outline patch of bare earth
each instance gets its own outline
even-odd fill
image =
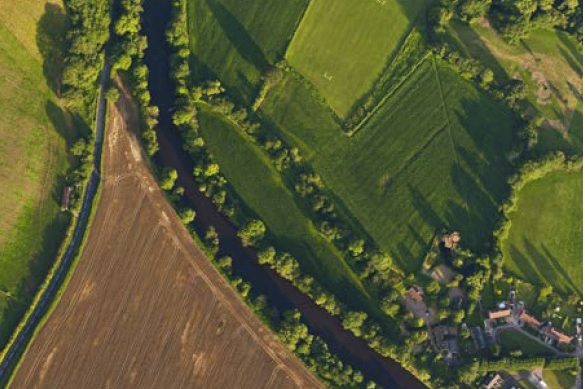
[[[31,344],[13,380],[13,388],[266,388],[321,388],[321,383],[273,335],[250,311],[194,243],[157,186],[147,166],[136,138],[132,132],[136,127],[136,111],[124,94],[117,107],[110,105],[110,118],[104,150],[104,177],[102,194],[83,254],[69,284],[56,308]]]

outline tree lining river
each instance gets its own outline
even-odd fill
[[[212,225],[217,231],[220,242],[220,254],[234,258],[233,269],[235,274],[250,282],[256,292],[266,296],[270,305],[283,309],[295,308],[299,310],[311,333],[324,339],[332,351],[354,367],[362,371],[367,379],[371,379],[386,388],[396,388],[421,389],[427,387],[392,359],[383,357],[369,348],[367,343],[343,328],[341,321],[318,306],[289,282],[279,276],[272,270],[257,263],[255,250],[241,245],[237,233],[237,229],[225,216],[218,212],[213,203],[200,192],[192,176],[193,164],[182,149],[180,136],[171,119],[174,96],[174,85],[169,76],[169,66],[170,50],[165,39],[165,29],[170,18],[171,4],[169,0],[148,0],[144,5],[143,31],[148,38],[148,48],[145,54],[145,62],[149,69],[149,89],[153,104],[159,107],[160,112],[157,134],[160,149],[157,155],[157,162],[162,165],[174,168],[178,174],[177,184],[185,189],[185,195],[196,212],[195,227],[198,232],[206,231]]]

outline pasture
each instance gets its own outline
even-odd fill
[[[512,223],[508,238],[502,243],[506,269],[516,275],[534,284],[550,284],[561,293],[582,292],[582,181],[581,172],[568,172],[560,171],[550,173],[541,179],[528,183],[519,193],[517,210],[510,215]]]
[[[357,2],[350,0],[319,0],[311,2],[287,51],[286,58],[289,63],[318,89],[321,94],[339,117],[344,118],[349,114],[356,101],[369,91],[375,81],[414,24],[415,20],[428,2],[427,0],[368,0]]]
[[[4,344],[27,307],[55,256],[69,221],[69,215],[60,212],[60,196],[64,177],[69,166],[67,155],[67,143],[73,136],[70,126],[48,79],[53,78],[59,70],[55,60],[62,39],[64,16],[61,6],[55,2],[26,0],[22,1],[4,1],[0,9],[0,114],[3,119],[0,123],[0,185],[2,192],[0,199],[0,348]]]
[[[152,387],[161,388],[177,386],[226,388],[239,387],[320,388],[320,382],[256,317],[195,244],[151,175],[147,161],[140,156],[140,144],[132,131],[138,120],[136,111],[123,100],[118,109],[112,110],[104,144],[104,178],[101,197],[85,247],[69,283],[56,307],[31,343],[13,379],[12,387]],[[129,124],[123,118],[123,114],[130,118]]]
[[[261,76],[268,67],[283,58],[288,43],[292,37],[295,28],[308,2],[307,0],[289,0],[285,2],[278,0],[256,0],[243,2],[239,0],[194,0],[188,2],[188,18],[190,45],[193,54],[192,63],[192,70],[195,80],[220,79],[241,102],[248,104],[254,99]]]
[[[552,150],[560,149],[566,152],[580,153],[582,149],[582,52],[574,38],[563,32],[546,30],[537,30],[531,33],[529,37],[517,45],[508,45],[489,25],[484,23],[470,27],[457,22],[452,22],[448,31],[447,39],[466,55],[479,60],[494,71],[498,79],[521,78],[525,84],[531,110],[539,112],[546,120],[540,132],[540,143],[537,150],[543,153]]]
[[[354,226],[362,228],[407,271],[417,270],[435,234],[443,227],[460,231],[465,245],[479,252],[485,249],[498,214],[498,205],[507,193],[506,177],[512,172],[506,157],[514,142],[514,117],[504,106],[495,102],[447,68],[428,59],[385,103],[363,128],[351,138],[344,136],[325,107],[310,98],[310,92],[302,83],[290,78],[270,93],[262,109],[263,117],[292,144],[298,146],[337,197],[340,207],[353,215]]]
[[[296,201],[293,194],[285,185],[280,174],[274,167],[268,157],[237,128],[217,114],[200,109],[199,114],[200,128],[210,150],[220,165],[224,174],[246,206],[263,220],[279,248],[292,254],[299,262],[304,272],[311,274],[324,286],[344,302],[355,309],[363,310],[371,315],[383,317],[378,307],[378,303],[373,297],[369,296],[361,282],[333,245],[324,239]]]

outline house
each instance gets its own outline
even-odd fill
[[[504,319],[510,317],[511,313],[511,309],[507,308],[503,309],[495,310],[488,311],[488,318],[491,320]]]
[[[445,248],[451,249],[453,250],[457,249],[458,246],[461,240],[461,236],[459,232],[455,231],[450,234],[444,234],[441,239],[442,242]]]
[[[553,327],[548,327],[544,332],[544,336],[551,340],[556,342],[559,344],[564,345],[568,345],[572,342],[573,338],[556,329]]]
[[[499,374],[495,374],[483,387],[486,389],[500,389],[504,387],[504,383],[505,381],[503,377]]]
[[[539,330],[542,324],[542,323],[533,316],[525,312],[522,312],[519,317],[519,320],[523,323],[521,324],[526,324],[530,326],[532,328],[536,330]]]
[[[407,297],[416,302],[421,302],[423,299],[424,294],[421,288],[415,285],[408,289],[407,293]]]

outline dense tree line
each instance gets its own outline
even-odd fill
[[[579,359],[576,357],[554,358],[535,357],[537,358],[503,358],[496,360],[488,360],[480,361],[476,368],[480,371],[495,371],[504,370],[509,371],[532,370],[536,368],[542,368],[552,370],[560,370],[576,368],[579,364]]]
[[[451,19],[455,17],[463,21],[470,23],[484,17],[488,17],[492,25],[499,30],[503,37],[510,43],[516,43],[520,40],[527,37],[532,30],[539,28],[554,28],[567,31],[582,41],[582,11],[583,5],[582,0],[454,0],[442,0],[430,10],[430,18],[433,24],[432,28],[437,32],[443,31]]]
[[[146,153],[150,156],[154,155],[159,149],[155,128],[158,123],[159,108],[150,104],[151,98],[148,88],[148,68],[143,62],[144,52],[147,47],[147,38],[141,34],[141,19],[143,11],[142,0],[118,0],[118,15],[114,23],[115,40],[110,57],[112,77],[121,72],[130,81],[132,94],[139,108],[141,123],[141,135]]]
[[[90,1],[82,0],[64,0],[68,22],[68,29],[66,37],[66,47],[62,80],[63,89],[63,95],[77,111],[83,114],[83,118],[91,118],[91,114],[97,95],[97,89],[99,77],[104,65],[105,53],[105,47],[109,37],[111,0],[101,0]]]
[[[84,187],[93,169],[95,137],[92,123],[98,91],[99,78],[105,62],[105,46],[109,39],[110,15],[110,8],[111,4],[109,0],[98,0],[91,2],[80,0],[64,0],[66,10],[67,26],[62,76],[62,96],[70,110],[77,126],[87,129],[86,134],[81,136],[71,147],[70,152],[77,160],[75,168],[70,171],[67,178],[68,184],[73,188],[70,197],[70,209],[74,212],[79,211]]]

